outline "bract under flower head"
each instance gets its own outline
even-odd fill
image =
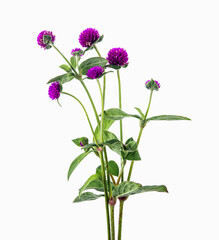
[[[80,57],[83,56],[83,50],[79,48],[74,48],[76,49],[72,49],[71,53],[74,57],[75,56],[78,54]]]
[[[90,68],[87,72],[87,77],[91,79],[95,79],[98,78],[103,74],[104,70],[101,66],[97,66]]]
[[[52,44],[55,40],[55,35],[53,35],[51,31],[47,31],[45,30],[41,32],[40,32],[37,38],[38,45],[40,45],[42,49],[43,48],[45,49],[43,50],[48,49],[52,46],[49,46],[50,41]],[[45,39],[47,38],[47,40],[45,43]]]
[[[128,62],[128,55],[125,49],[121,48],[115,48],[111,49],[108,53],[108,55],[106,59],[108,60],[109,64],[118,66],[122,66],[127,64]]]
[[[90,47],[95,41],[99,39],[100,36],[97,30],[93,28],[88,28],[86,29],[82,32],[81,33],[79,37],[79,43],[80,43],[82,47]]]
[[[160,87],[160,83],[158,81],[151,79],[152,80],[147,80],[145,84],[146,88],[149,89],[155,90],[158,91]]]
[[[58,99],[60,97],[61,87],[61,86],[59,82],[53,82],[50,86],[48,91],[49,97],[53,100]]]

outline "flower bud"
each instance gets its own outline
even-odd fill
[[[157,81],[152,79],[147,81],[146,81],[145,85],[147,89],[155,90],[158,91],[160,87],[160,83]]]
[[[114,206],[116,203],[116,198],[115,200],[112,196],[109,200],[109,205]]]

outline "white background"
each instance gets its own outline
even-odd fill
[[[1,66],[1,88],[0,101],[1,105],[0,200],[0,240],[35,240],[106,239],[105,212],[103,199],[79,204],[72,203],[80,187],[93,172],[100,161],[91,155],[81,163],[68,183],[66,177],[70,162],[82,152],[70,140],[86,135],[91,139],[90,131],[83,112],[78,104],[67,96],[62,96],[60,100],[62,108],[54,101],[48,98],[46,81],[64,72],[57,67],[65,62],[53,49],[45,51],[38,46],[36,40],[38,33],[44,30],[51,30],[56,36],[55,45],[69,58],[71,49],[80,46],[78,40],[80,32],[89,27],[96,28],[105,39],[98,46],[102,56],[106,56],[111,47],[124,47],[129,55],[129,68],[120,70],[123,90],[123,109],[127,112],[135,114],[134,107],[139,107],[145,111],[148,101],[149,93],[144,86],[145,81],[152,77],[161,83],[160,91],[154,93],[149,116],[164,114],[176,114],[190,117],[193,121],[163,122],[151,122],[144,130],[140,145],[142,161],[135,163],[132,180],[147,185],[164,184],[168,187],[169,193],[147,193],[130,197],[124,207],[124,217],[123,240],[144,239],[156,240],[219,239],[218,224],[219,217],[218,170],[218,109],[219,65],[218,1],[173,0],[139,1],[38,1],[5,1],[1,6],[1,42],[0,46]],[[107,76],[106,108],[118,106],[118,93],[116,73]],[[79,97],[88,108],[94,127],[95,123],[87,96],[77,80],[64,85],[64,90],[72,93]],[[139,128],[137,119],[124,119],[124,139],[133,136],[136,140]],[[96,81],[86,81],[100,112],[100,100]],[[86,54],[85,58],[97,55],[93,51]],[[118,134],[118,122],[112,128]],[[119,160],[117,156],[112,154],[111,159]]]

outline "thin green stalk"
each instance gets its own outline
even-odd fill
[[[150,97],[147,109],[143,119],[143,121],[145,121],[147,117],[151,103],[152,98],[153,90],[151,90],[150,95]],[[130,167],[128,176],[127,181],[130,181],[133,168],[134,162],[135,161],[132,161]],[[141,126],[140,129],[137,141],[137,145],[139,145],[139,144],[143,130],[144,126]]]
[[[119,210],[119,216],[118,231],[118,240],[121,240],[122,226],[123,215],[123,211],[124,201],[120,201]]]
[[[97,123],[98,126],[100,126],[100,122],[98,114],[95,106],[91,96],[83,80],[80,80],[80,81],[86,92],[91,103],[93,110],[94,111]]]
[[[107,188],[106,179],[104,163],[102,151],[100,153],[99,151],[99,155],[101,160],[101,166],[103,175],[102,179],[103,179],[104,188],[105,198],[105,206],[106,212],[107,226],[108,240],[111,240],[111,231],[110,222],[109,205],[109,198]]]
[[[111,234],[112,240],[115,240],[115,231],[114,216],[114,205],[110,205],[111,220]]]
[[[103,107],[105,104],[105,98],[106,84],[106,77],[104,74],[103,79]],[[101,57],[101,55],[97,48],[95,44],[93,44],[94,48],[96,51],[99,57]]]
[[[120,73],[118,68],[117,70],[118,85],[119,93],[119,109],[122,109],[122,103],[121,90],[121,86]],[[123,131],[122,120],[120,120],[120,141],[123,142]],[[125,168],[124,167],[124,162],[122,158],[121,159],[121,169]],[[122,170],[121,180],[123,183],[124,178],[124,174]]]
[[[94,138],[96,144],[98,145],[97,139],[96,139],[94,131],[90,120],[87,112],[84,106],[80,100],[78,98],[71,94],[65,92],[61,92],[61,93],[72,97],[73,98],[80,104],[84,111],[88,121],[90,127]]]
[[[78,75],[78,74],[74,68],[73,68],[71,64],[67,59],[60,51],[54,44],[51,44],[54,49],[61,55],[71,68],[74,72],[76,75],[77,77]]]

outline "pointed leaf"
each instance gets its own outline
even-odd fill
[[[84,190],[92,189],[102,192],[104,192],[104,186],[101,180],[100,179],[96,179],[96,180],[91,181]],[[100,176],[99,174],[99,177],[102,177],[102,175]]]
[[[68,173],[68,181],[72,173],[79,164],[88,154],[92,152],[93,151],[87,151],[89,152],[85,152],[81,154],[75,159],[74,159],[69,168]]]
[[[108,162],[109,172],[110,174],[118,177],[119,173],[119,168],[116,162],[112,160]]]
[[[174,115],[158,115],[160,116],[156,116],[149,118],[147,118],[146,121],[157,120],[165,120],[169,121],[174,120],[192,120],[186,117]]]
[[[107,64],[107,60],[105,58],[99,57],[93,57],[91,58],[90,58],[84,61],[80,64],[79,69],[82,74],[82,75],[86,75],[88,70],[93,67],[96,66],[106,67],[104,66]]]
[[[104,117],[107,119],[116,120],[120,120],[124,118],[125,117],[132,117],[140,119],[141,117],[138,115],[134,115],[128,114],[121,110],[122,109],[114,108],[110,108],[112,109],[105,110],[104,113]]]
[[[104,118],[103,125],[103,130],[108,130],[114,122],[114,120]],[[97,126],[95,130],[95,135],[96,139],[100,141],[100,133],[99,126]]]
[[[80,197],[82,193],[91,182],[95,180],[99,179],[99,175],[97,174],[93,174],[93,175],[89,177],[82,187],[80,188],[79,193],[79,197]]]
[[[75,70],[76,67],[76,57],[74,56],[73,55],[70,59],[71,64]]]
[[[88,144],[88,138],[84,137],[80,137],[82,138],[77,138],[72,140],[77,146],[82,147]]]
[[[143,186],[136,190],[136,193],[133,194],[136,194],[141,193],[154,191],[159,192],[164,192],[168,193],[168,191],[166,187],[167,186],[161,185],[154,185],[152,186]]]
[[[123,197],[128,196],[135,193],[141,186],[142,188],[142,185],[134,182],[126,181],[124,182],[123,182],[118,185],[117,185],[113,191],[113,197],[119,198],[117,197]]]
[[[71,72],[71,68],[67,65],[65,64],[63,64],[59,66],[60,68],[67,72]]]
[[[103,144],[107,146],[113,151],[119,154],[120,156],[121,154],[121,150],[123,146],[123,144],[117,139],[112,139],[104,143]]]
[[[138,111],[142,118],[144,118],[144,115],[142,111],[140,111],[142,110],[136,107],[134,108]]]
[[[75,198],[74,202],[73,200],[74,203],[86,201],[96,200],[97,199],[104,196],[103,194],[99,195],[97,195],[91,192],[84,192],[86,193],[82,193],[80,197],[79,196]]]
[[[74,77],[74,74],[72,73],[67,73],[62,75],[61,75],[54,78],[53,78],[46,83],[48,84],[54,82],[59,82],[60,84],[64,84],[63,83],[71,81]]]

